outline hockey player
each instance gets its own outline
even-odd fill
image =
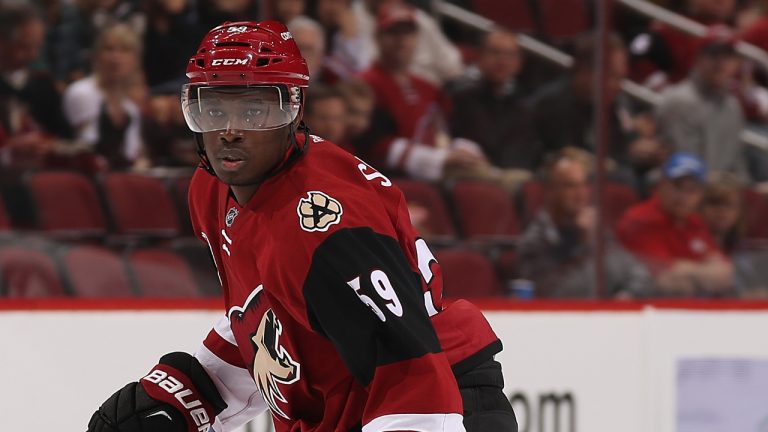
[[[195,133],[202,162],[190,185],[189,202],[194,232],[211,248],[225,295],[226,312],[194,355],[178,352],[165,355],[146,376],[114,393],[90,419],[89,432],[231,431],[269,408],[277,432],[420,431],[436,432],[517,431],[515,416],[504,394],[500,364],[492,359],[502,345],[479,310],[465,300],[443,307],[441,270],[432,253],[410,224],[403,195],[387,177],[335,145],[310,134],[302,122],[302,109],[309,78],[306,64],[287,29],[278,22],[229,22],[208,32],[187,67],[188,84],[182,89],[182,106],[188,126]]]

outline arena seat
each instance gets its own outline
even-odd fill
[[[0,199],[0,233],[5,231],[9,231],[11,227],[10,219],[6,210],[5,205],[1,196]]]
[[[188,192],[192,177],[191,175],[187,176],[182,176],[172,179],[171,186],[172,198],[179,218],[180,226],[182,233],[186,235],[193,235],[188,204]]]
[[[36,210],[37,227],[48,233],[60,235],[87,236],[98,236],[105,235],[107,231],[106,218],[95,187],[89,179],[81,174],[73,172],[43,172],[31,173],[26,179],[26,183],[31,193]]]
[[[5,245],[0,248],[0,297],[11,298],[39,298],[62,297],[67,295],[56,265],[54,260],[50,254],[43,250],[16,245]]]
[[[204,297],[217,297],[221,296],[222,292],[221,284],[208,246],[194,239],[194,241],[182,241],[174,242],[172,248],[179,256],[183,257],[192,269],[192,273],[199,289]]]
[[[560,40],[575,37],[588,31],[590,27],[590,7],[586,0],[537,0],[539,16],[543,35],[551,39]]]
[[[194,277],[189,265],[182,257],[176,255],[173,251],[159,248],[148,248],[128,251],[127,260],[136,282],[139,293],[142,297],[163,298],[187,298],[200,297],[201,295]]]
[[[467,239],[478,240],[500,240],[504,241],[511,240],[520,233],[520,224],[510,196],[505,189],[493,183],[478,181],[462,181],[456,183],[451,189],[451,196],[458,215],[462,233]]]
[[[75,296],[86,298],[121,298],[134,297],[134,292],[126,268],[124,261],[120,255],[104,247],[85,245],[79,245],[66,248],[61,257],[67,279]]]
[[[179,219],[171,196],[162,180],[155,178],[136,174],[115,172],[106,174],[102,179],[102,185],[111,214],[115,224],[116,233],[127,235],[134,235],[168,237],[176,236],[180,231]]]
[[[483,255],[477,252],[455,248],[449,248],[436,251],[436,257],[442,269],[444,288],[444,296],[452,298],[490,297],[502,295],[502,291],[492,263]]]
[[[427,222],[423,224],[424,236],[442,236],[452,238],[456,237],[456,231],[453,225],[450,214],[440,191],[432,184],[417,180],[407,179],[398,179],[394,182],[401,190],[409,204],[417,204],[424,207],[429,213]]]
[[[605,184],[603,191],[604,195],[603,215],[607,226],[613,227],[621,218],[624,213],[627,209],[640,201],[638,194],[630,186],[623,184],[614,182],[610,182]]]
[[[475,12],[492,20],[503,26],[515,31],[526,32],[537,32],[537,26],[531,6],[531,0],[471,0],[472,8]]]
[[[765,195],[751,188],[745,188],[743,197],[744,203],[744,215],[745,237],[750,240],[768,240],[768,225],[765,220],[768,220],[768,197]]]

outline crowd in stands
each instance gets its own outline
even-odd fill
[[[185,190],[198,160],[193,137],[181,114],[179,96],[187,63],[203,33],[224,21],[275,19],[285,22],[307,61],[311,76],[303,118],[311,131],[363,159],[400,185],[409,204],[412,221],[430,242],[445,270],[448,296],[516,296],[515,287],[532,287],[534,297],[639,299],[661,297],[768,298],[768,149],[743,143],[744,130],[768,137],[768,70],[738,54],[739,40],[768,51],[768,0],[660,0],[656,3],[707,26],[704,37],[692,36],[670,26],[614,9],[615,31],[602,42],[591,32],[590,0],[562,2],[580,13],[558,12],[556,1],[532,1],[494,2],[455,0],[451,2],[502,24],[481,33],[441,21],[426,1],[390,0],[17,0],[0,5],[0,296],[200,296],[216,294],[215,272],[205,257],[206,248],[194,242],[185,211]],[[522,50],[518,31],[542,39],[572,56],[572,66],[562,71]],[[108,277],[84,277],[78,273],[78,260],[120,273],[117,292]],[[627,78],[661,95],[656,106],[621,91]],[[605,130],[596,130],[597,94],[605,95]],[[596,68],[599,45],[605,46],[603,71]],[[602,91],[594,86],[600,71]]]

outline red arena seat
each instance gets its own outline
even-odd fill
[[[66,274],[76,297],[97,298],[103,297],[120,298],[134,297],[134,293],[126,271],[124,262],[120,255],[106,248],[95,246],[76,246],[66,250],[63,254],[62,260]]]
[[[455,184],[451,191],[452,196],[459,218],[463,235],[469,239],[488,237],[498,238],[513,237],[520,233],[520,224],[511,199],[506,190],[496,184],[478,181],[464,181]]]
[[[178,217],[171,197],[162,180],[151,177],[128,173],[111,173],[104,176],[103,185],[108,205],[115,223],[116,229],[119,234],[156,236],[169,237],[177,235],[180,229]]]
[[[765,220],[768,220],[768,197],[765,195],[751,188],[744,189],[744,213],[745,235],[747,239],[762,241],[768,239],[768,225]]]
[[[530,0],[472,0],[472,7],[476,13],[480,14],[512,30],[524,32],[535,32],[537,28],[530,5]]]
[[[27,184],[31,192],[36,209],[38,228],[50,233],[83,236],[96,236],[106,234],[107,228],[106,219],[95,188],[92,182],[84,175],[72,172],[38,172],[30,175],[27,180]]]
[[[0,247],[0,297],[17,298],[64,297],[66,293],[55,263],[51,256],[44,251],[25,247],[9,245]]]
[[[9,217],[2,199],[0,196],[0,232],[11,230],[10,229],[11,226]]]
[[[199,297],[200,293],[189,265],[185,260],[171,251],[163,249],[155,248],[151,249],[132,250],[128,255],[128,261],[133,272],[140,294],[145,297],[165,297],[180,298]]]
[[[590,26],[590,8],[586,0],[537,0],[542,31],[545,36],[554,39],[563,39],[575,37],[588,31]]]
[[[443,236],[454,237],[456,232],[452,223],[451,218],[440,191],[434,185],[422,181],[406,179],[399,179],[394,182],[402,191],[409,205],[416,204],[424,207],[428,212],[427,220],[423,225],[425,236]]]
[[[471,251],[458,249],[444,249],[437,251],[436,256],[443,272],[444,290],[445,296],[454,298],[485,297],[498,296],[503,293],[493,266],[489,259],[479,253]]]

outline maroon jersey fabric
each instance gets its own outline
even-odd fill
[[[246,205],[238,206],[226,185],[199,169],[191,183],[189,197],[192,224],[197,235],[209,244],[222,282],[228,317],[224,329],[215,328],[203,344],[226,367],[247,368],[272,413],[277,431],[429,430],[461,431],[462,402],[454,376],[466,371],[499,351],[502,345],[478,309],[464,300],[443,309],[441,268],[411,225],[403,195],[386,177],[335,145],[313,136],[305,152],[291,166],[265,181]],[[219,382],[235,375],[220,373]]]

